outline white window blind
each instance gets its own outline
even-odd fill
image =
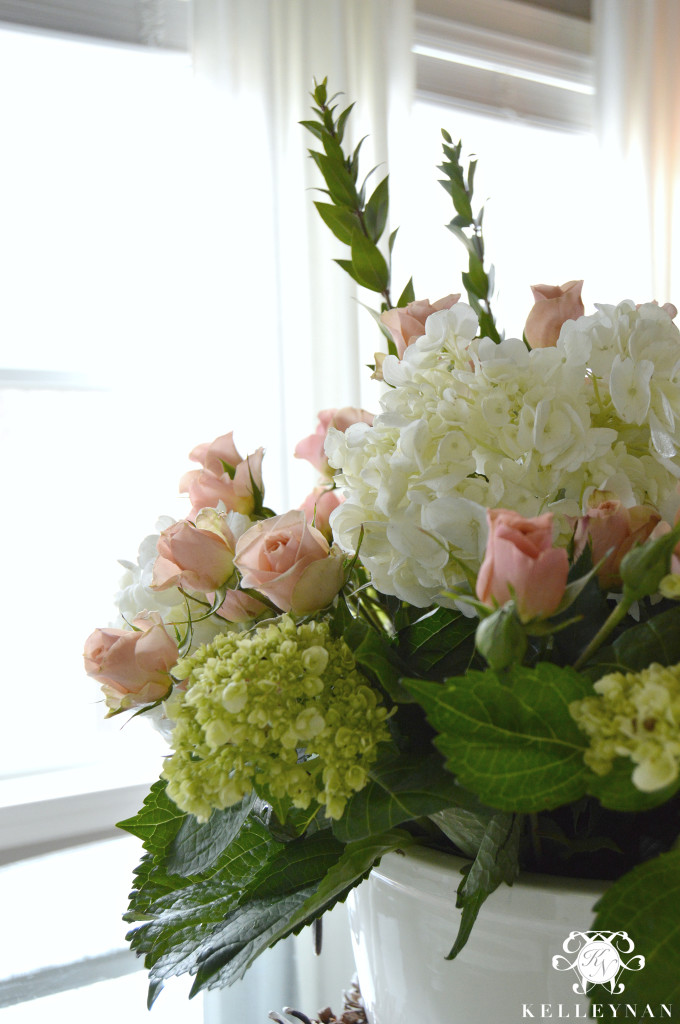
[[[184,0],[0,0],[0,21],[36,29],[56,31],[127,43],[146,45],[175,50],[188,50],[190,42],[190,4]]]
[[[420,98],[497,116],[526,120],[547,127],[581,132],[591,129],[594,87],[591,51],[591,25],[589,21],[513,0],[478,0],[473,4],[458,0],[446,0],[445,4],[421,3],[416,16],[414,50],[416,61],[416,89]]]

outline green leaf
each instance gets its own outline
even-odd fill
[[[320,140],[322,140],[325,130],[318,122],[303,120],[298,123]]]
[[[460,804],[469,805],[476,804],[443,766],[441,757],[435,754],[429,756],[396,754],[391,750],[380,758],[369,772],[370,782],[349,800],[342,818],[334,824],[334,834],[344,842],[355,840],[390,829],[412,818],[429,816],[442,809]]]
[[[312,898],[301,908],[298,917],[299,923],[305,923],[314,918],[334,903],[345,898],[348,893],[359,881],[364,879],[386,853],[397,851],[401,852],[418,841],[408,833],[394,829],[381,834],[367,836],[359,841],[348,843],[342,855],[333,867],[326,874]],[[292,925],[296,928],[298,921],[293,920]]]
[[[356,282],[363,286],[363,282],[360,278],[351,260],[337,258],[333,261],[342,268]]]
[[[320,82],[314,81],[315,86],[312,97],[319,107],[323,107],[326,103],[327,97],[327,76]]]
[[[596,654],[592,668],[593,678],[599,678],[608,671],[640,671],[653,662],[668,666],[680,663],[680,607],[673,607],[653,618],[626,629],[609,647],[601,648]]]
[[[346,846],[342,854],[324,875],[319,884],[309,886],[270,905],[258,900],[236,916],[232,915],[225,923],[222,947],[201,963],[191,995],[205,987],[210,989],[232,983],[243,975],[255,958],[269,946],[290,934],[298,932],[338,902],[343,901],[351,889],[368,875],[371,869],[386,853],[404,850],[416,842],[408,833],[395,830],[380,836],[376,836]]]
[[[471,258],[470,263],[469,272],[462,273],[461,277],[463,284],[467,291],[472,293],[479,298],[483,299],[487,298],[489,285],[488,278],[481,264],[478,260]]]
[[[520,831],[520,818],[516,815],[501,813],[492,816],[485,831],[477,855],[458,888],[457,906],[462,909],[461,920],[457,937],[447,959],[454,959],[465,945],[481,907],[489,895],[503,882],[511,885],[520,873],[518,860]]]
[[[461,852],[465,856],[472,858],[476,857],[488,828],[491,818],[498,813],[470,798],[471,807],[450,807],[430,815],[431,819]]]
[[[168,871],[185,877],[202,873],[213,865],[227,846],[235,839],[249,814],[253,803],[253,795],[248,795],[239,804],[221,811],[214,811],[209,820],[200,824],[193,815],[186,815],[177,834],[169,846],[166,867]]]
[[[140,810],[135,816],[118,823],[116,827],[120,828],[141,839],[145,849],[153,854],[162,853],[175,838],[186,816],[166,794],[166,780],[160,780],[153,785]]]
[[[585,795],[587,771],[582,760],[587,741],[568,712],[569,703],[592,692],[590,682],[571,668],[563,668],[547,663],[539,663],[533,668],[513,666],[500,676],[490,670],[483,672],[472,671],[441,684],[412,679],[401,681],[415,695],[425,710],[429,721],[438,733],[435,744],[446,757],[446,766],[457,775],[462,785],[472,791],[487,805],[505,811],[532,812],[558,807]]]
[[[341,166],[344,166],[344,155],[341,147],[338,141],[328,132],[324,132],[321,140],[326,154],[331,161]]]
[[[399,633],[399,653],[402,659],[409,667],[409,671],[431,679],[434,675],[438,678],[467,671],[474,654],[474,639],[478,620],[466,617],[456,610],[438,608],[434,613],[429,613]]]
[[[397,306],[399,308],[405,307],[409,303],[415,301],[415,293],[413,283],[413,278],[411,277],[398,299]]]
[[[680,788],[680,779],[658,790],[651,792],[642,792],[632,783],[632,773],[635,766],[631,759],[626,757],[615,758],[611,771],[603,776],[592,774],[587,779],[587,792],[596,797],[605,808],[626,812],[635,812],[647,810],[665,804]]]
[[[339,142],[342,142],[344,136],[344,132],[347,120],[355,104],[351,103],[344,111],[342,111],[338,118],[336,128],[336,132]]]
[[[369,238],[374,242],[378,241],[384,231],[387,221],[389,206],[389,193],[388,182],[389,176],[386,176],[376,187],[365,206],[364,215],[364,221]]]
[[[632,956],[644,955],[645,963],[643,970],[625,970],[625,1002],[630,1005],[637,1003],[643,1006],[676,1003],[680,1002],[680,973],[677,968],[680,958],[680,850],[676,849],[638,866],[610,887],[596,905],[596,916],[593,928],[604,931],[626,931],[636,946]],[[603,1020],[615,1019],[604,1014]],[[624,955],[624,961],[631,959]],[[596,1001],[603,1001],[600,995]],[[596,987],[595,992],[603,991]]]
[[[317,165],[323,176],[332,199],[335,204],[353,209],[358,206],[358,198],[352,177],[343,164],[336,162],[326,154],[310,150],[310,155]]]
[[[379,634],[374,629],[366,629],[359,643],[352,648],[356,662],[360,667],[373,675],[388,694],[396,701],[413,702],[412,695],[400,685],[400,677],[403,673],[403,667],[397,659],[393,644],[390,639]],[[356,626],[353,631],[358,632]]]
[[[389,282],[389,270],[385,259],[380,251],[372,241],[360,232],[356,231],[352,241],[352,264],[356,279],[360,284],[369,289],[381,293],[387,289]]]
[[[229,965],[228,978],[235,981],[266,945],[269,929],[278,929],[311,894],[314,887],[343,852],[343,848],[327,829],[310,837],[283,844],[274,839],[263,824],[251,816],[217,861],[210,873],[196,879],[179,879],[172,890],[161,896],[147,910],[148,919],[129,935],[133,949],[144,956],[152,985],[173,975],[191,972],[200,977],[199,988],[224,966]],[[134,892],[128,920],[136,910]]]
[[[315,206],[325,224],[339,240],[347,245],[351,245],[354,233],[360,225],[355,213],[345,207],[338,207],[334,205],[315,201]]]

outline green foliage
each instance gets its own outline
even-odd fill
[[[396,231],[391,234],[386,249],[382,242],[389,218],[389,187],[388,176],[383,177],[366,199],[367,178],[359,186],[359,156],[363,139],[351,152],[343,148],[344,133],[353,104],[339,111],[335,96],[328,98],[326,79],[316,84],[312,94],[314,119],[300,122],[321,144],[322,149],[308,151],[322,175],[329,202],[316,202],[315,206],[323,220],[338,240],[350,248],[349,258],[340,258],[335,261],[361,286],[380,295],[382,310],[394,306],[390,295],[390,259]],[[411,300],[403,297],[409,294],[408,285],[397,304],[404,305]]]
[[[606,673],[616,671],[640,671],[654,661],[666,667],[680,662],[680,607],[676,605],[661,612],[652,618],[624,629],[610,646],[601,648],[588,666],[588,671],[593,679],[599,678]]]
[[[442,679],[448,676],[465,672],[471,665],[475,656],[475,635],[477,620],[463,616],[459,611],[440,607],[420,618],[400,631],[398,637],[398,650],[403,663],[408,666],[409,674],[421,675],[426,678]]]
[[[198,825],[195,819],[166,807],[165,783],[159,782],[139,814],[120,826],[143,838],[147,853],[139,868],[126,919],[138,925],[129,935],[132,949],[144,957],[150,980],[150,1004],[156,998],[168,976],[189,973],[195,976],[192,995],[202,989],[229,984],[242,977],[250,964],[267,947],[311,922],[348,893],[387,851],[406,848],[414,841],[408,833],[394,830],[343,845],[327,827],[309,829],[306,833],[286,841],[275,838],[265,822],[246,803],[215,815],[206,825]]]
[[[489,819],[474,861],[463,870],[463,878],[457,890],[457,905],[462,911],[458,935],[447,959],[454,959],[465,945],[481,907],[489,895],[503,882],[511,885],[519,875],[519,860],[520,817],[512,814],[496,813]]]
[[[674,849],[640,865],[617,881],[596,904],[596,916],[593,928],[605,931],[627,931],[635,943],[635,953],[645,957],[645,966],[641,971],[625,971],[625,1002],[629,1004],[652,1005],[676,1003],[680,1001],[680,973],[677,969],[680,955],[680,850]],[[601,1020],[614,1020],[606,1002]],[[601,989],[596,988],[593,993],[594,1001],[602,1002]]]
[[[534,668],[514,666],[503,674],[472,671],[463,676],[448,680],[444,685],[413,679],[404,680],[404,684],[418,698],[437,733],[435,745],[445,755],[447,767],[457,775],[462,785],[476,794],[486,805],[510,812],[534,812],[558,806],[581,797],[585,793],[587,771],[583,762],[586,740],[569,714],[568,703],[591,693],[590,682],[573,670],[539,662]]]
[[[342,818],[334,824],[334,834],[345,843],[388,830],[406,821],[433,814],[438,811],[458,805],[474,805],[474,800],[456,781],[453,775],[444,769],[441,758],[435,753],[428,757],[420,755],[406,755],[390,751],[384,755],[370,771],[370,783],[349,800]]]
[[[472,206],[476,160],[470,160],[466,172],[461,161],[462,142],[453,145],[449,132],[442,130],[444,161],[438,168],[445,176],[440,182],[451,198],[456,212],[448,227],[464,246],[468,255],[468,271],[461,276],[468,295],[468,301],[479,317],[481,335],[492,338],[497,344],[501,340],[490,306],[490,299],[493,288],[493,267],[486,271],[484,266],[485,258],[483,231],[483,206],[475,216]]]

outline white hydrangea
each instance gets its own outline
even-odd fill
[[[558,526],[565,540],[569,533],[566,517],[580,514],[593,488],[612,489],[626,505],[651,503],[671,522],[678,503],[675,487],[680,473],[680,380],[680,334],[663,308],[624,302],[617,306],[599,306],[596,314],[565,323],[555,348],[529,350],[519,339],[507,339],[497,345],[487,338],[475,338],[478,322],[470,307],[461,302],[428,318],[424,336],[408,347],[402,360],[388,355],[382,366],[384,379],[391,387],[372,426],[356,424],[343,433],[330,430],[325,450],[348,499],[331,516],[335,537],[346,550],[355,550],[363,526],[361,557],[378,589],[420,606],[428,605],[465,577],[463,566],[478,570],[486,544],[485,508],[503,506],[531,517],[547,510],[558,512]]]

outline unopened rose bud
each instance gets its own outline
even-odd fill
[[[487,617],[481,620],[476,632],[476,647],[486,660],[492,670],[501,670],[514,663],[521,663],[527,648],[527,639],[525,631],[516,613],[515,605],[510,602]]]
[[[680,538],[680,524],[674,529],[657,539],[631,549],[622,561],[620,569],[623,586],[624,597],[633,601],[658,593],[661,582],[668,574],[673,551]]]

